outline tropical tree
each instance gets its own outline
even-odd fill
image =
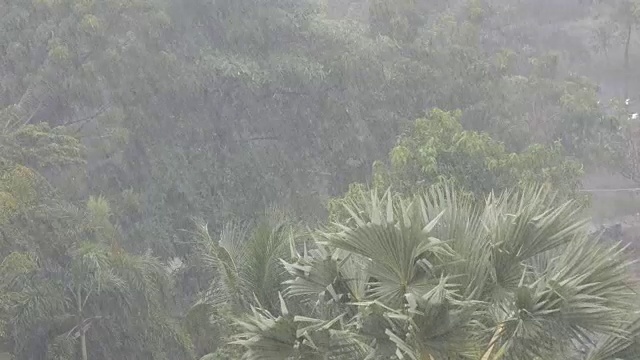
[[[240,323],[243,330],[234,343],[245,346],[245,359],[304,359],[308,352],[319,358],[337,358],[481,359],[565,359],[585,351],[596,353],[604,346],[620,352],[632,343],[629,336],[637,336],[634,321],[635,296],[622,246],[604,243],[589,234],[587,222],[580,207],[571,201],[555,206],[555,195],[542,187],[530,187],[520,191],[488,196],[485,202],[478,202],[446,185],[431,188],[411,198],[393,197],[389,191],[379,198],[375,191],[345,205],[352,221],[337,225],[338,230],[319,231],[295,261],[284,263],[291,276],[284,293],[282,309],[274,311],[257,308]],[[298,315],[292,314],[284,304],[287,297],[308,306]],[[601,337],[608,339],[594,348],[591,342]]]
[[[441,182],[453,182],[462,190],[470,192],[481,199],[493,191],[497,193],[514,188],[525,188],[535,183],[544,184],[553,188],[564,196],[576,197],[583,171],[582,164],[574,158],[568,157],[567,152],[559,142],[550,145],[534,144],[518,152],[509,152],[504,143],[484,132],[465,130],[461,124],[462,112],[433,109],[423,117],[416,120],[399,138],[396,146],[392,148],[386,161],[376,161],[373,166],[371,187],[380,191],[390,187],[394,191],[406,194],[420,193],[433,184]],[[331,220],[346,220],[349,216],[342,203],[352,197],[360,198],[367,188],[363,184],[354,183],[344,196],[329,200],[328,209]]]
[[[0,287],[4,295],[0,305],[0,317],[3,328],[3,339],[8,345],[8,349],[17,359],[74,358],[107,358],[116,354],[121,358],[156,358],[166,356],[191,357],[191,343],[178,322],[168,311],[171,307],[171,280],[163,264],[149,254],[135,255],[125,252],[119,245],[119,232],[109,221],[110,209],[104,198],[91,198],[85,210],[64,202],[36,203],[26,220],[37,227],[44,226],[49,232],[49,242],[13,243],[11,247],[4,248],[0,270]]]
[[[259,221],[252,224],[228,223],[218,236],[212,236],[206,223],[201,220],[195,220],[195,229],[192,233],[193,249],[193,259],[189,261],[192,277],[199,271],[208,275],[203,279],[211,281],[194,304],[189,310],[187,316],[189,330],[196,334],[205,328],[219,335],[213,338],[211,333],[202,334],[210,343],[202,345],[200,351],[213,351],[220,347],[216,356],[222,356],[235,350],[220,346],[220,339],[232,334],[228,327],[233,327],[233,321],[244,314],[250,311],[252,305],[257,304],[266,311],[274,311],[280,308],[278,297],[279,291],[283,290],[282,282],[286,280],[286,273],[280,259],[290,259],[291,247],[295,247],[296,231],[293,225],[276,212],[270,212]]]

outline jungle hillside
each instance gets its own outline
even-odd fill
[[[0,0],[0,360],[638,360],[640,351],[640,201],[640,0]]]

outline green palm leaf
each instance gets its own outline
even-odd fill
[[[637,296],[630,288],[629,265],[620,246],[606,244],[589,235],[582,209],[574,202],[559,203],[555,195],[542,186],[488,197],[484,203],[475,201],[444,183],[408,200],[386,193],[380,198],[374,190],[360,199],[347,201],[345,208],[352,218],[334,227],[339,230],[319,232],[301,254],[292,250],[295,260],[282,262],[291,279],[285,282],[285,294],[304,304],[297,309],[314,318],[284,315],[275,317],[258,309],[243,325],[245,331],[240,343],[248,349],[248,359],[259,359],[258,348],[275,358],[340,358],[331,349],[342,349],[355,358],[365,350],[367,358],[454,359],[543,359],[566,358],[592,347],[591,357],[598,360],[613,356],[627,356],[635,349],[637,330],[626,318]],[[354,341],[343,346],[331,342],[339,339]],[[596,346],[591,345],[597,339],[601,339]]]
[[[284,301],[281,297],[281,316],[275,316],[264,310],[253,308],[251,315],[238,322],[243,331],[232,344],[244,346],[247,350],[242,359],[251,360],[312,359],[336,359],[357,359],[366,357],[368,347],[352,332],[348,330],[348,325],[343,322],[343,316],[339,316],[327,321],[305,317],[297,316],[290,314]]]
[[[613,335],[603,336],[588,353],[586,360],[603,360],[614,359],[629,360],[636,359],[640,353],[640,316],[637,312],[630,317],[630,319],[620,328],[626,332],[625,336]]]

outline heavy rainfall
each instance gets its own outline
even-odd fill
[[[640,0],[0,0],[0,360],[640,360],[640,265],[640,107]]]

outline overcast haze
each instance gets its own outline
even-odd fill
[[[635,360],[640,358],[640,299],[635,295],[640,227],[640,0],[0,0],[0,360],[223,360],[381,359],[478,360]]]

